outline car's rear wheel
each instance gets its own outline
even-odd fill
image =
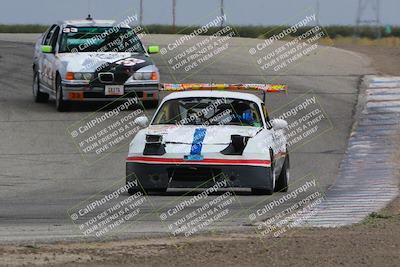
[[[62,112],[68,110],[69,106],[69,103],[63,99],[63,93],[61,81],[61,77],[58,75],[57,74],[56,83],[56,110]]]
[[[287,152],[286,156],[285,161],[282,168],[281,172],[276,183],[275,192],[286,192],[288,191],[288,187],[290,175],[290,170],[289,155]]]
[[[48,101],[49,97],[49,95],[40,91],[40,83],[39,76],[38,72],[34,72],[33,82],[32,89],[34,100],[35,102],[40,103],[44,103]]]

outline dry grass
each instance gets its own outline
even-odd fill
[[[387,37],[379,39],[360,38],[344,37],[336,37],[338,38],[330,39],[328,38],[322,39],[320,43],[324,45],[339,45],[337,46],[346,45],[352,45],[369,46],[390,47],[400,47],[400,38],[398,37]]]

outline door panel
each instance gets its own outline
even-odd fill
[[[60,29],[60,27],[56,25],[53,25],[44,39],[43,45],[48,45],[52,46],[54,52],[50,53],[41,53],[42,55],[41,66],[41,81],[43,85],[54,91],[54,85],[53,87],[55,76],[56,71],[55,68],[55,58],[56,60],[55,53],[56,45]]]

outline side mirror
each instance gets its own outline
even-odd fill
[[[271,120],[271,124],[273,128],[273,129],[278,130],[282,130],[287,128],[288,127],[288,123],[285,120],[281,119],[273,119]]]
[[[150,54],[154,54],[159,53],[160,49],[159,46],[149,46],[148,49],[148,53]]]
[[[134,120],[134,124],[138,125],[142,127],[146,127],[147,126],[149,122],[148,118],[144,116],[141,116],[139,117]]]
[[[52,53],[53,51],[52,46],[46,45],[42,45],[41,47],[41,51],[44,53]]]

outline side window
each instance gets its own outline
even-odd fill
[[[55,49],[57,42],[59,34],[60,28],[59,26],[56,26],[54,29],[53,33],[50,40],[50,44],[48,45],[50,45],[54,48],[52,49]]]
[[[48,31],[46,35],[42,44],[45,45],[51,45],[51,38],[53,35],[53,34],[57,27],[55,26],[57,25],[52,25],[50,29]]]

